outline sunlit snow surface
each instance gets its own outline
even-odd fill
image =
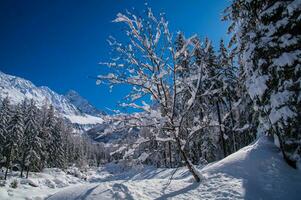
[[[299,191],[301,187],[301,174],[300,170],[295,170],[289,167],[283,160],[279,151],[271,141],[264,137],[253,144],[248,146],[220,161],[203,168],[199,167],[200,172],[205,176],[201,183],[194,183],[192,178],[184,167],[175,172],[174,178],[168,186],[169,178],[173,171],[172,169],[157,169],[149,167],[144,167],[140,169],[132,169],[121,172],[120,168],[114,165],[108,165],[107,167],[91,176],[89,184],[82,184],[65,189],[48,198],[50,200],[60,200],[87,199],[91,200],[106,199],[204,199],[294,199],[300,199]],[[108,171],[114,174],[108,176]]]

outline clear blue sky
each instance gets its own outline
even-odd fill
[[[97,76],[103,72],[103,67],[97,64],[108,57],[108,47],[106,40],[109,35],[117,35],[122,28],[117,24],[111,23],[117,13],[134,7],[138,10],[144,7],[144,0],[25,0],[0,0],[0,71],[28,79],[38,86],[45,85],[57,92],[62,94],[70,89],[74,89],[100,109],[111,108],[115,109],[117,101],[121,100],[126,92],[123,87],[117,87],[111,94],[106,86],[97,86],[94,81],[87,76]],[[226,37],[226,23],[220,21],[222,11],[230,3],[226,0],[149,0],[148,3],[155,13],[165,11],[172,31],[181,30],[188,36],[196,33],[202,37],[208,35],[216,46],[221,37]]]

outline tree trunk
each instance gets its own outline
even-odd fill
[[[25,165],[25,159],[26,157],[24,152],[22,159],[21,166],[21,170],[20,177],[22,178],[23,177],[23,173]]]
[[[11,158],[12,151],[12,147],[10,147],[10,149],[7,155],[6,166],[6,170],[4,179],[6,180],[7,179],[8,171],[10,166]]]
[[[28,165],[26,173],[26,177],[28,180],[29,172],[29,167],[30,169],[29,165]]]
[[[284,152],[284,147],[282,138],[280,136],[279,132],[277,128],[274,129],[276,129],[276,133],[275,133],[278,137],[279,142],[281,151],[284,159],[288,165],[295,169],[297,169],[297,162],[294,160],[292,160],[287,156],[285,150]]]
[[[167,143],[165,143],[167,142],[163,143],[164,147],[164,154],[163,152],[164,156],[164,165],[166,169],[167,167],[167,155],[168,151],[166,150],[167,148]]]
[[[172,158],[171,147],[171,143],[172,142],[168,141],[169,155],[169,160],[170,168],[174,167],[172,165]]]
[[[24,168],[25,167],[21,166],[21,170],[20,177],[23,178],[23,174]]]
[[[228,93],[228,98],[230,110],[231,126],[231,130],[233,141],[233,149],[235,153],[237,151],[236,142],[235,136],[233,128],[234,128],[234,119],[232,109],[232,103],[229,95]]]
[[[227,155],[225,144],[225,142],[224,133],[223,133],[221,125],[222,125],[220,110],[219,104],[217,101],[216,103],[217,112],[218,116],[219,126],[220,132],[220,136],[222,144],[222,146],[224,157],[228,156]]]
[[[201,180],[201,179],[196,171],[196,170],[192,164],[189,160],[185,152],[182,148],[182,146],[179,138],[177,136],[176,139],[177,145],[179,149],[179,150],[181,153],[183,159],[185,163],[187,168],[188,168],[190,172],[193,176],[196,181],[196,182],[200,182]]]
[[[8,172],[8,166],[6,166],[6,168],[4,180],[8,179],[7,178]]]

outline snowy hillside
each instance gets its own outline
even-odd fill
[[[76,124],[82,128],[86,129],[91,127],[91,125],[95,124],[99,124],[103,122],[102,118],[98,117],[102,115],[99,114],[92,116],[93,113],[89,112],[85,112],[85,110],[80,109],[81,105],[74,97],[72,102],[63,95],[58,94],[49,88],[44,86],[40,87],[35,86],[32,82],[18,77],[9,75],[4,73],[0,71],[0,100],[2,100],[8,96],[13,104],[19,103],[26,98],[32,99],[36,102],[38,106],[42,106],[46,102],[53,105],[56,111],[68,119],[74,124]],[[85,100],[84,104],[87,105],[88,103],[90,110],[93,107]],[[83,100],[83,98],[77,95],[78,100]],[[73,105],[73,101],[77,103]]]
[[[200,184],[195,183],[188,171],[184,168],[179,168],[174,175],[171,183],[169,185],[169,178],[173,174],[175,169],[159,169],[148,167],[124,170],[116,165],[110,165],[97,171],[94,175],[89,177],[90,184],[80,184],[61,191],[49,198],[49,200],[98,199],[246,199],[250,200],[261,199],[285,199],[289,200],[300,199],[298,191],[301,187],[301,172],[290,167],[284,162],[277,147],[268,138],[263,137],[253,144],[246,147],[218,162],[204,167],[198,167],[200,172],[204,177]],[[113,173],[108,177],[108,172]]]

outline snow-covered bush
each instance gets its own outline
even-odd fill
[[[13,188],[17,188],[19,183],[17,179],[15,179],[10,183],[10,187]]]
[[[6,181],[4,180],[0,180],[0,187],[4,187],[6,185]]]

